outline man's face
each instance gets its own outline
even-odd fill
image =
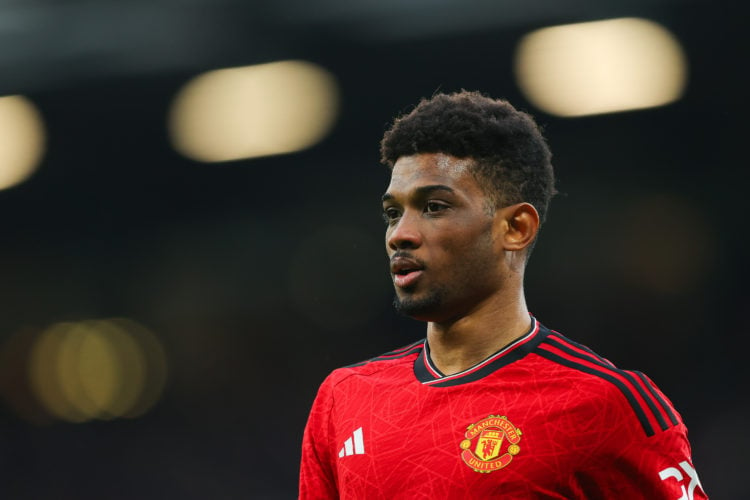
[[[391,262],[391,272],[396,294],[395,304],[398,310],[417,319],[440,322],[456,319],[467,314],[499,290],[503,284],[501,264],[502,248],[497,244],[494,232],[497,216],[488,210],[487,198],[471,171],[471,159],[459,159],[438,152],[398,158],[393,168],[390,185],[383,197],[384,216],[388,226],[386,232],[386,250]]]

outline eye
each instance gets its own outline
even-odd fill
[[[392,207],[388,207],[383,209],[382,217],[385,223],[390,224],[397,220],[401,216],[400,211]]]
[[[428,213],[434,213],[442,211],[447,209],[449,207],[448,206],[442,203],[433,201],[430,201],[426,203],[424,211]]]

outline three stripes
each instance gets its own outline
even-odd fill
[[[339,452],[338,456],[341,457],[353,455],[360,455],[365,454],[365,452],[362,427],[360,427],[354,431],[352,436],[347,439]]]

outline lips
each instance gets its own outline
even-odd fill
[[[411,257],[395,255],[391,260],[391,273],[392,273],[395,286],[401,288],[405,288],[413,285],[423,273],[424,267],[419,261]]]

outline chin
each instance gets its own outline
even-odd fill
[[[412,295],[403,296],[395,295],[393,305],[398,313],[418,320],[426,321],[430,321],[435,317],[439,316],[443,303],[441,294],[434,293],[429,295],[420,297],[416,297]]]

